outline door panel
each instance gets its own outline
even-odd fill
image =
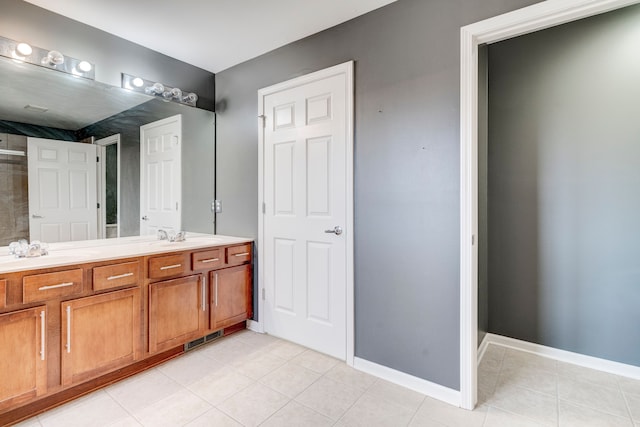
[[[338,226],[346,233],[351,233],[347,228],[347,164],[348,118],[347,77],[345,72],[303,84],[295,83],[278,85],[280,89],[262,97],[265,119],[263,157],[264,171],[263,177],[265,210],[264,217],[264,259],[266,299],[265,304],[265,330],[269,333],[301,344],[344,360],[346,356],[346,301],[347,275],[346,236],[324,232]]]
[[[28,138],[29,213],[30,239],[43,241],[48,243],[92,239],[97,238],[96,151],[95,145],[37,138]]]
[[[141,184],[140,211],[141,215],[140,228],[140,235],[154,235],[158,229],[179,231],[181,227],[181,146],[182,124],[181,115],[177,115],[141,127]]]

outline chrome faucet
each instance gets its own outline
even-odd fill
[[[175,233],[171,230],[167,231],[162,229],[157,229],[157,236],[159,240],[167,240],[170,242],[181,242],[186,240],[186,231],[180,231]]]

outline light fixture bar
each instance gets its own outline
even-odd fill
[[[14,150],[4,149],[0,149],[0,155],[5,155],[22,156],[26,156],[25,152],[23,151]]]
[[[197,93],[185,93],[179,88],[172,87],[136,76],[124,73],[121,73],[121,87],[125,89],[158,97],[168,102],[171,101],[190,106],[195,107],[198,99]]]
[[[95,65],[87,61],[74,58],[67,56],[56,50],[50,50],[42,48],[23,42],[10,39],[4,37],[0,37],[0,55],[11,59],[15,61],[28,63],[62,72],[76,76],[85,78],[95,80]]]

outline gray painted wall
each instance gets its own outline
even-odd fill
[[[477,149],[478,163],[478,273],[477,281],[478,285],[478,329],[477,342],[479,347],[489,328],[489,307],[488,244],[489,240],[488,231],[488,116],[488,45],[480,45],[478,51],[478,145]]]
[[[224,210],[217,218],[217,232],[257,237],[258,219],[258,149],[257,90],[291,78],[353,59],[355,63],[355,274],[356,356],[459,390],[459,30],[461,26],[537,2],[532,0],[493,0],[480,2],[472,0],[401,0],[388,6],[219,73],[216,78],[217,124],[217,197],[223,200]]]
[[[157,102],[157,109],[162,110],[164,115],[157,115],[145,123],[179,112],[183,114],[183,212],[183,228],[192,231],[213,233],[214,229],[214,217],[209,206],[214,197],[215,184],[214,167],[215,163],[214,114],[200,109],[214,110],[214,74],[161,54],[110,34],[19,0],[3,0],[0,16],[0,35],[16,40],[26,41],[40,47],[60,50],[63,54],[88,60],[96,64],[96,80],[115,86],[120,87],[120,73],[124,72],[179,87],[186,91],[195,91],[199,96],[198,109],[171,103]],[[139,225],[139,122],[133,132],[135,141],[128,143],[124,140],[122,148],[122,201],[127,217],[123,219],[122,235],[138,234]]]
[[[640,262],[638,215],[640,208],[640,54],[640,5],[489,46],[489,282],[489,325],[492,332],[575,352],[640,366]]]

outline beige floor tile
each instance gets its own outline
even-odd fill
[[[142,373],[121,382],[111,385],[104,390],[130,413],[137,411],[171,395],[183,389],[179,384],[156,369]]]
[[[525,352],[507,348],[504,357],[502,364],[502,369],[516,368],[521,367],[538,368],[536,369],[550,371],[555,373],[557,369],[557,361],[553,359],[548,358]]]
[[[105,391],[100,390],[70,403],[42,414],[37,418],[43,427],[62,427],[106,426],[129,417],[128,413],[113,399],[105,392]]]
[[[373,376],[348,366],[344,363],[338,363],[325,373],[324,376],[335,381],[360,389],[364,391],[371,387],[376,382],[377,378]]]
[[[541,369],[537,367],[525,366],[512,366],[503,368],[498,376],[497,388],[501,388],[517,386],[552,395],[557,395],[557,387],[558,377],[556,373],[545,369]]]
[[[263,427],[319,427],[330,426],[334,424],[334,421],[327,417],[316,412],[309,408],[294,401],[290,401],[289,403],[273,415],[260,426]]]
[[[215,408],[213,408],[208,411],[194,420],[185,425],[185,427],[213,427],[211,426],[220,427],[242,427],[242,424],[241,424],[219,410]]]
[[[306,348],[301,346],[287,341],[282,340],[278,340],[269,346],[264,350],[271,354],[284,359],[289,360],[308,350]]]
[[[322,376],[318,373],[293,363],[287,363],[261,379],[261,383],[293,399]]]
[[[623,417],[628,417],[628,411],[622,393],[617,385],[613,388],[609,388],[604,386],[599,386],[592,382],[565,377],[560,376],[558,382],[558,398],[582,406],[588,407],[600,411]]]
[[[502,410],[532,419],[539,423],[550,426],[556,426],[558,418],[557,405],[557,398],[558,397],[515,386],[513,387],[498,388],[487,404]]]
[[[381,398],[399,406],[402,406],[414,411],[418,409],[426,397],[422,394],[406,388],[381,379],[379,379],[367,390],[366,394]]]
[[[158,370],[180,384],[186,386],[199,380],[211,373],[218,371],[224,367],[213,360],[195,352],[190,352],[180,357],[169,361],[159,366]]]
[[[108,425],[108,427],[139,427],[143,426],[132,416],[129,416],[129,417],[119,420],[114,423]]]
[[[410,427],[425,426],[430,426],[434,421],[448,427],[481,427],[486,417],[486,408],[478,408],[473,411],[465,410],[429,397],[426,397],[424,401],[409,424]]]
[[[132,414],[143,426],[152,427],[170,427],[181,426],[195,419],[204,413],[211,409],[211,405],[188,390],[185,389]]]
[[[306,351],[293,358],[291,361],[313,371],[323,374],[339,363],[341,363],[338,360],[326,355],[310,350],[306,350]]]
[[[214,406],[222,402],[228,398],[253,384],[253,380],[241,374],[230,368],[229,368],[217,374],[210,375],[197,382],[190,385],[189,389],[196,394]]]
[[[287,397],[261,384],[253,384],[220,404],[216,407],[245,426],[257,426],[276,412],[290,401]]]
[[[252,346],[236,339],[231,339],[231,337],[224,337],[220,339],[204,346],[197,353],[213,359],[220,364],[225,364],[232,363],[251,356],[259,350]]]
[[[640,396],[640,380],[623,377],[618,377],[618,382],[621,389],[624,393],[632,393]]]
[[[485,352],[479,365],[479,370],[486,372],[498,373],[500,371],[502,363],[505,353],[505,348],[501,346],[498,346],[490,344],[485,351]]]
[[[296,401],[334,420],[338,420],[358,399],[363,394],[362,390],[357,389],[341,383],[322,377],[295,398]]]
[[[235,369],[239,373],[255,380],[257,380],[274,371],[286,363],[286,360],[270,354],[268,353],[256,353],[252,356],[231,364]]]
[[[254,332],[249,330],[245,330],[232,335],[231,337],[235,339],[251,346],[255,348],[263,348],[268,346],[278,341],[279,339],[267,334],[259,333]]]
[[[625,393],[626,400],[631,416],[635,422],[640,424],[640,395],[629,393]]]
[[[365,394],[351,407],[335,425],[345,427],[349,426],[358,427],[382,427],[387,426],[392,427],[408,425],[416,411],[403,406],[399,406],[385,399],[375,396]]]
[[[633,427],[631,420],[627,417],[619,417],[598,411],[588,407],[578,406],[560,399],[559,406],[559,427],[583,427],[587,426],[592,427]]]
[[[575,379],[584,382],[588,382],[600,386],[612,388],[618,388],[618,376],[600,371],[562,362],[558,362],[558,373],[560,377]]]
[[[545,425],[539,423],[534,420],[518,415],[507,412],[496,408],[490,407],[488,409],[486,419],[482,427],[541,427]]]

